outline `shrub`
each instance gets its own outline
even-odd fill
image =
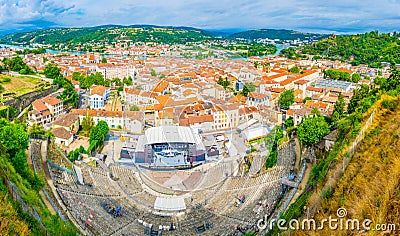
[[[397,102],[398,104],[397,100],[390,100],[386,99],[384,100],[383,100],[381,104],[382,104],[382,107],[391,111],[395,111],[395,110],[397,106]]]

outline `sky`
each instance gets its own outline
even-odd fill
[[[335,33],[358,33],[376,30],[383,32],[399,31],[400,23],[400,0],[333,0],[329,1],[323,0],[311,0],[307,1],[297,0],[212,0],[100,0],[93,1],[84,0],[0,0],[0,33],[5,33],[52,27],[85,27],[112,24],[124,25],[147,24],[169,26],[187,26],[204,29],[214,29],[218,30],[225,29],[291,29],[306,32]]]

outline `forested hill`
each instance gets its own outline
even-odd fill
[[[400,63],[400,33],[390,33],[392,34],[384,33],[380,34],[376,31],[365,33],[366,34],[348,35],[332,36],[310,45],[305,45],[299,49],[300,53],[307,54],[316,55],[327,58],[336,58],[346,60],[350,60],[353,65],[367,64],[373,67],[380,67],[381,62],[390,62]]]
[[[306,33],[289,30],[266,29],[245,31],[229,35],[228,33],[220,31],[209,31],[188,27],[171,27],[165,26],[143,25],[124,26],[116,25],[105,25],[103,26],[80,28],[55,28],[8,34],[0,37],[0,43],[9,44],[32,44],[32,43],[53,45],[62,44],[72,44],[77,45],[95,43],[110,43],[122,40],[130,40],[134,42],[152,42],[167,43],[171,44],[175,43],[196,42],[215,39],[218,36],[223,39],[232,39],[234,40],[238,38],[252,40],[270,38],[268,39],[291,40],[309,40],[307,41],[318,40],[329,36],[328,35],[320,34]]]
[[[106,42],[109,43],[116,42],[120,40],[131,40],[134,42],[156,42],[173,44],[174,43],[181,43],[208,40],[213,38],[208,32],[198,29],[186,27],[166,27],[146,25],[125,26],[107,25],[108,26],[103,26],[83,28],[56,28],[9,34],[0,38],[0,43],[16,43],[27,44],[31,43],[48,44],[80,44]]]
[[[237,33],[231,35],[227,38],[234,39],[240,38],[243,39],[251,40],[260,39],[264,39],[266,38],[270,39],[289,40],[298,40],[296,39],[305,40],[311,40],[309,39],[319,40],[323,38],[328,37],[328,35],[322,34],[305,33],[291,30],[277,29],[261,29],[259,30],[250,30]]]

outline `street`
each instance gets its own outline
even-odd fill
[[[88,103],[89,95],[86,91],[82,90],[80,90],[79,95],[78,108],[81,109],[87,109]]]

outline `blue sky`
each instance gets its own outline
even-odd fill
[[[291,29],[310,32],[337,33],[351,33],[378,30],[383,32],[399,31],[400,21],[400,0],[382,0],[378,1],[364,0],[338,0],[334,1],[316,0],[305,1],[297,0],[275,1],[267,0],[168,0],[148,0],[144,1],[132,0],[98,0],[94,1],[84,0],[0,0],[0,32],[7,32],[59,26],[65,27],[74,26],[82,27],[109,24],[120,24],[124,25],[141,24],[169,25],[178,26],[188,26],[205,29],[249,29],[266,28]]]

